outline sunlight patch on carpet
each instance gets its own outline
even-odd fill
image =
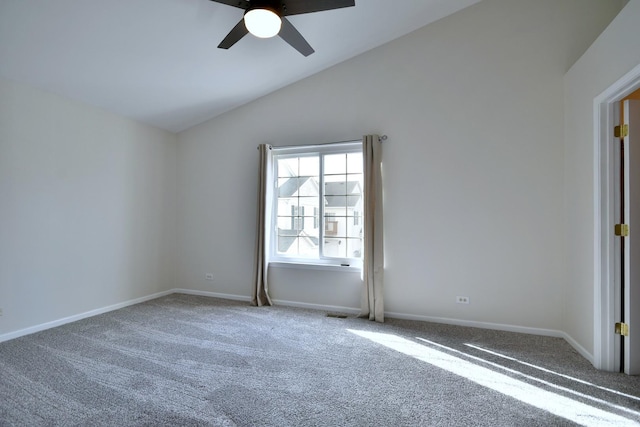
[[[640,397],[621,392],[613,389],[601,386],[564,374],[553,371],[536,365],[513,358],[494,351],[483,348],[476,345],[466,343],[465,345],[471,348],[518,363],[523,365],[570,380],[611,393],[630,399],[640,401]]]
[[[467,358],[469,358],[521,377],[525,378],[531,381],[537,382],[545,386],[567,393],[572,394],[580,398],[588,400],[601,405],[607,406],[620,411],[626,412],[635,416],[640,416],[640,413],[631,409],[618,405],[609,402],[569,388],[561,386],[507,367],[460,351],[419,337],[416,338],[433,346],[442,348],[450,352],[457,353]]]
[[[640,426],[637,422],[613,413],[605,411],[577,401],[562,395],[545,390],[522,381],[475,364],[463,359],[395,335],[349,329],[350,332],[384,346],[460,376],[520,401],[587,427],[621,426]]]

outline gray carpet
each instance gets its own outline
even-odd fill
[[[6,342],[0,344],[0,425],[5,426],[132,426],[515,426],[640,425],[640,378],[597,371],[561,339],[418,322],[388,319],[384,325],[360,319],[328,317],[324,312],[283,307],[250,307],[246,303],[178,294],[172,295]],[[545,406],[554,404],[561,409],[551,410]]]

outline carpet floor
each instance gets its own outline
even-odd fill
[[[246,303],[182,294],[174,294],[27,336],[0,343],[0,426],[575,426],[640,426],[640,377],[597,371],[562,339],[422,322],[388,319],[383,325],[362,319],[329,317],[326,312],[285,307],[250,307]]]

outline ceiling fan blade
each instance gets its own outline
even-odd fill
[[[248,33],[248,31],[244,23],[244,19],[241,19],[238,23],[227,35],[217,47],[223,49],[228,49],[232,46],[242,38]]]
[[[247,0],[210,0],[217,3],[228,5],[246,10],[250,5],[250,2]]]
[[[342,8],[355,6],[355,0],[282,0],[283,7],[282,10],[282,15],[285,16],[316,12]]]
[[[282,18],[282,26],[279,35],[280,37],[306,57],[315,52],[314,50],[304,38],[297,30],[290,21],[283,17]]]

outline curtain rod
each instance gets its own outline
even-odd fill
[[[359,142],[362,140],[360,139],[351,139],[353,140],[337,141],[324,143],[305,145],[280,146],[275,146],[268,144],[272,148],[294,148],[307,147],[322,146],[336,144],[341,144],[353,142]],[[386,141],[388,139],[387,135],[381,135],[383,136],[379,136],[379,141],[382,142]],[[259,147],[256,148],[259,149]]]

